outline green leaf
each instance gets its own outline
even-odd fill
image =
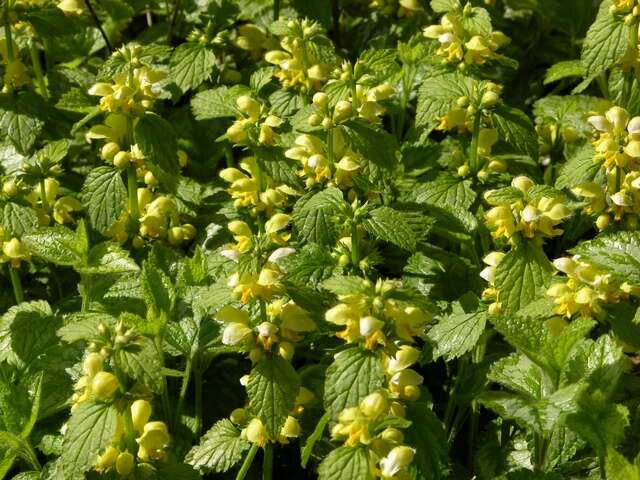
[[[38,228],[38,219],[34,210],[27,206],[13,202],[5,202],[3,205],[1,201],[0,204],[2,207],[2,214],[0,218],[1,225],[10,235],[19,237]]]
[[[393,77],[400,69],[400,65],[397,60],[397,52],[393,49],[379,49],[369,49],[363,52],[359,57],[354,68],[354,76],[358,83],[363,83],[369,85],[378,85]]]
[[[418,92],[418,101],[415,124],[417,128],[425,128],[429,131],[435,127],[438,119],[448,113],[454,106],[457,99],[461,97],[470,97],[475,81],[457,72],[432,77],[425,79]]]
[[[448,446],[444,426],[435,413],[424,402],[408,402],[406,406],[407,410],[406,418],[412,422],[405,432],[406,443],[416,449],[416,454],[413,462],[418,468],[423,478],[437,480],[446,477],[448,458]]]
[[[342,446],[332,451],[323,459],[318,468],[318,476],[319,480],[343,480],[347,479],[368,480],[375,480],[369,465],[369,457],[367,451],[362,447],[356,447]]]
[[[116,430],[117,418],[118,413],[114,405],[98,402],[94,400],[88,400],[79,404],[73,411],[67,425],[67,430],[64,437],[64,449],[60,459],[65,480],[81,480],[85,478],[84,472],[88,470],[93,466],[100,451],[111,443]]]
[[[616,64],[622,59],[628,49],[628,34],[629,28],[625,25],[622,17],[609,13],[610,1],[604,1],[601,5],[596,19],[588,31],[582,47],[581,59],[585,78],[592,78]]]
[[[640,286],[640,232],[626,232],[622,231],[610,234],[602,234],[592,240],[583,242],[571,250],[572,254],[581,256],[581,260],[590,264],[605,273],[609,274],[618,279],[627,282],[633,286]]]
[[[520,110],[503,105],[499,105],[492,113],[492,119],[500,139],[509,145],[518,153],[526,155],[535,160],[538,158],[538,146],[537,135],[531,121],[527,115]]]
[[[514,353],[493,363],[487,376],[488,380],[499,384],[505,388],[526,398],[541,398],[548,391],[553,390],[552,380],[543,370],[524,354],[520,353]]]
[[[412,229],[403,212],[398,211],[386,206],[383,206],[371,211],[363,223],[364,228],[372,235],[379,239],[393,244],[411,252],[414,252],[416,248],[416,238]]]
[[[173,189],[177,183],[177,177],[179,173],[177,153],[178,148],[175,133],[170,123],[156,114],[147,112],[138,122],[135,127],[135,141],[138,145],[145,156],[145,164],[152,172],[157,179],[171,189]]]
[[[274,114],[282,117],[291,115],[301,108],[305,106],[305,98],[292,89],[278,89],[269,96],[269,101],[271,105],[272,111]]]
[[[491,18],[488,11],[486,9],[479,7],[474,7],[469,11],[463,13],[460,17],[462,25],[467,32],[471,35],[490,36],[492,32]]]
[[[128,252],[115,242],[103,242],[91,248],[88,254],[86,265],[77,269],[79,273],[95,275],[116,274],[120,274],[132,272],[138,272],[140,269],[136,262],[130,257]]]
[[[41,469],[37,456],[29,442],[29,441],[17,435],[4,431],[0,431],[0,454],[3,454],[4,459],[11,457],[17,457],[23,460],[28,464],[30,468],[37,470]]]
[[[47,8],[43,8],[27,11],[24,18],[33,26],[39,36],[46,37],[56,37],[66,35],[80,27],[79,22],[71,15],[67,16],[61,9],[54,6]]]
[[[363,156],[366,161],[362,174],[367,175],[370,182],[376,183],[380,183],[386,172],[388,175],[398,163],[396,158],[397,144],[395,137],[384,130],[362,121],[357,121],[351,120],[342,125],[348,138],[352,149]]]
[[[296,174],[297,167],[296,162],[285,157],[282,149],[276,148],[254,147],[253,151],[259,167],[271,177],[276,184],[285,184],[291,187],[296,188],[303,187],[300,179]]]
[[[278,71],[277,67],[273,66],[264,67],[257,70],[252,73],[250,79],[250,86],[254,93],[258,94],[264,87],[270,83],[274,74]]]
[[[601,167],[600,163],[594,161],[595,152],[593,146],[590,142],[586,142],[583,146],[577,149],[571,157],[567,159],[567,162],[562,165],[554,186],[559,189],[572,188],[581,183],[593,181],[599,172]]]
[[[625,457],[614,449],[611,448],[607,450],[605,466],[606,476],[607,480],[640,480],[640,462],[637,457],[633,464],[628,461]]]
[[[553,393],[540,399],[526,398],[519,395],[500,391],[491,391],[481,394],[479,399],[482,404],[504,418],[515,420],[521,427],[531,429],[537,433],[551,433],[558,424],[569,414],[575,411],[577,407],[577,398],[584,388],[584,384],[574,384],[559,389]]]
[[[629,424],[629,412],[626,406],[609,402],[599,391],[592,395],[585,395],[577,401],[577,411],[567,418],[567,426],[577,433],[592,446],[598,455],[604,455],[607,449],[615,447],[625,438],[625,429]]]
[[[171,317],[176,299],[176,294],[170,279],[166,273],[158,267],[157,261],[149,257],[143,264],[140,280],[143,292],[144,298],[148,308],[147,317],[153,324],[152,328],[159,330]]]
[[[497,266],[495,286],[498,291],[499,301],[502,305],[502,311],[506,314],[514,313],[535,299],[539,291],[547,284],[551,277],[552,269],[551,264],[540,247],[526,241],[510,251]]]
[[[21,369],[26,368],[48,348],[57,343],[56,333],[61,323],[58,317],[54,316],[50,306],[46,301],[34,301],[30,302],[24,302],[9,309],[0,319],[0,361],[6,361]]]
[[[437,205],[449,204],[464,209],[468,209],[476,198],[476,194],[471,187],[471,181],[460,178],[448,173],[445,173],[438,176],[435,180],[427,182],[419,186],[420,191],[417,196],[416,201],[419,203],[427,203]]]
[[[357,347],[351,347],[336,354],[333,362],[326,371],[324,398],[324,403],[327,409],[330,409],[333,419],[337,419],[340,413],[346,408],[358,405],[361,400],[369,394],[383,387],[384,379],[380,359],[377,355]]]
[[[353,276],[336,275],[323,282],[322,287],[336,295],[345,295],[365,293],[371,289],[370,285],[363,279],[359,277]]]
[[[431,0],[431,8],[437,13],[446,13],[451,11],[460,9],[462,8],[459,0]]]
[[[180,45],[176,48],[171,58],[170,67],[170,76],[182,92],[184,93],[199,86],[203,81],[208,80],[216,63],[216,58],[212,49],[205,44],[193,42],[187,42]]]
[[[207,433],[201,437],[199,444],[192,447],[185,458],[185,462],[189,464],[203,474],[210,473],[222,473],[227,471],[240,461],[244,452],[249,449],[250,443],[241,437],[239,429],[227,419],[222,419],[215,423]]]
[[[138,341],[125,347],[117,350],[115,358],[119,366],[127,375],[135,380],[140,382],[155,393],[161,393],[164,387],[162,370],[163,364],[155,347],[152,340],[146,337],[141,337]]]
[[[42,106],[40,98],[34,92],[24,91],[17,94],[0,94],[0,133],[11,141],[18,151],[23,154],[28,154],[30,149],[33,145],[44,126],[44,122],[40,118],[41,114],[40,107]]]
[[[287,279],[292,282],[301,285],[311,284],[315,286],[327,279],[330,278],[336,268],[336,262],[328,250],[316,244],[307,244],[300,251],[281,260],[279,264],[287,274]]]
[[[544,80],[545,85],[567,78],[578,77],[582,77],[584,72],[581,61],[579,60],[569,60],[556,63],[547,70]]]
[[[86,208],[87,214],[92,227],[104,234],[120,216],[123,211],[127,197],[127,191],[119,171],[110,167],[104,166],[100,166],[90,171],[82,187],[81,194],[82,201]]]
[[[271,438],[277,438],[281,428],[294,404],[300,388],[300,379],[290,363],[279,356],[269,356],[264,358],[253,368],[246,387],[249,400],[249,410],[263,422]]]
[[[65,317],[65,324],[58,330],[57,334],[64,342],[71,343],[82,341],[91,341],[97,338],[101,335],[98,328],[100,324],[104,324],[108,326],[114,326],[116,322],[116,318],[105,313],[83,312],[77,312]]]
[[[331,217],[337,214],[344,202],[342,193],[338,188],[331,187],[314,194],[308,194],[301,198],[295,205],[293,209],[292,218],[295,225],[299,232],[300,239],[304,241],[316,243],[323,245],[333,244],[337,236],[337,232]]]
[[[41,228],[36,231],[23,236],[22,240],[29,249],[35,254],[54,264],[68,266],[80,266],[85,263],[87,252],[82,250],[84,246],[79,242],[77,234],[68,228],[61,225],[53,225],[55,226]]]
[[[240,114],[235,102],[238,97],[250,93],[250,89],[243,85],[236,85],[230,88],[224,86],[214,89],[202,91],[195,95],[191,101],[191,108],[196,120],[207,120],[217,118],[234,117]]]
[[[428,337],[435,345],[433,353],[434,359],[442,356],[446,361],[450,361],[463,355],[473,349],[483,332],[487,321],[487,313],[483,310],[470,313],[453,313],[443,318],[433,327],[428,331]]]

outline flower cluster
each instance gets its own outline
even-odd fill
[[[500,31],[493,31],[488,34],[480,35],[468,31],[463,24],[461,16],[472,15],[473,11],[470,3],[461,12],[455,11],[443,15],[439,24],[426,27],[423,32],[424,36],[439,41],[439,47],[436,51],[437,55],[442,58],[442,63],[456,65],[461,69],[475,65],[483,65],[489,61],[502,58],[496,52],[499,48],[509,43],[509,38]]]
[[[499,301],[499,292],[495,289],[496,268],[505,256],[504,252],[494,251],[487,254],[483,259],[483,263],[487,266],[480,272],[480,276],[490,285],[482,293],[482,298],[485,300],[489,300],[492,302],[488,308],[488,313],[492,315],[500,314],[501,309],[501,305]]]
[[[378,280],[374,286],[367,280],[362,280],[363,288],[356,293],[337,295],[340,303],[328,310],[325,314],[326,321],[345,328],[335,335],[349,343],[364,343],[366,349],[372,350],[378,346],[383,346],[392,340],[397,339],[412,343],[415,336],[421,336],[425,325],[433,318],[430,314],[407,302],[393,298],[394,294],[401,286],[400,282],[389,280]]]
[[[290,360],[294,353],[294,344],[304,339],[303,333],[314,331],[318,328],[306,311],[290,300],[277,299],[266,306],[266,320],[254,326],[252,325],[250,316],[247,311],[228,305],[224,307],[216,314],[215,318],[224,324],[222,342],[226,345],[237,345],[246,348],[249,352],[249,357],[255,364],[259,361],[265,352],[275,352],[286,360]]]
[[[274,130],[282,124],[282,120],[277,116],[264,114],[262,105],[257,101],[248,95],[243,95],[237,98],[236,103],[240,116],[226,131],[227,138],[234,144],[249,144],[267,146],[274,146],[277,138]]]
[[[563,231],[555,227],[571,214],[571,210],[565,203],[561,194],[550,187],[536,186],[532,180],[525,176],[517,176],[512,181],[512,186],[502,189],[485,192],[485,200],[494,207],[485,213],[486,224],[491,231],[491,235],[495,238],[503,237],[511,244],[521,238],[541,240],[546,237],[552,237],[560,235]]]
[[[588,215],[597,215],[596,225],[601,230],[605,229],[612,221],[619,222],[625,218],[629,229],[636,229],[640,212],[640,170],[638,162],[640,158],[640,117],[631,118],[627,111],[619,107],[611,107],[604,116],[592,116],[587,120],[598,132],[593,144],[596,152],[594,160],[601,163],[605,176],[604,186],[597,182],[586,182],[575,186],[571,191],[576,195],[584,198],[588,203],[584,210]]]
[[[271,215],[275,208],[282,208],[289,196],[300,196],[299,192],[285,184],[278,184],[269,176],[259,169],[255,157],[245,157],[239,164],[240,169],[232,167],[221,170],[219,176],[231,185],[227,190],[234,202],[234,209],[248,209],[250,214],[254,216],[261,212]]]
[[[105,112],[116,113],[122,113],[130,115],[139,116],[151,108],[159,93],[154,87],[156,83],[165,78],[165,74],[152,68],[141,61],[142,47],[136,46],[132,47],[123,47],[114,53],[114,57],[122,57],[128,64],[128,70],[113,75],[113,83],[98,82],[89,89],[88,94],[100,97],[100,109]]]
[[[603,312],[601,303],[607,304],[618,303],[629,298],[629,295],[639,296],[640,289],[632,287],[627,283],[614,278],[609,274],[603,273],[587,262],[581,260],[579,256],[557,258],[553,263],[558,271],[567,275],[551,285],[546,292],[547,296],[553,299],[556,306],[554,311],[557,315],[571,317],[576,314],[580,314],[584,316],[600,316]]]
[[[371,9],[379,11],[387,15],[397,14],[397,16],[401,17],[414,15],[416,13],[424,10],[419,0],[371,0],[369,5]]]
[[[284,88],[296,88],[303,92],[310,92],[320,89],[323,83],[329,78],[329,65],[322,61],[313,49],[307,48],[307,43],[323,33],[319,23],[306,19],[302,20],[294,19],[286,23],[288,34],[283,37],[280,42],[281,50],[270,50],[265,55],[265,60],[269,63],[275,65],[280,69],[274,74],[281,82]]]
[[[415,450],[403,444],[404,436],[400,429],[392,426],[384,426],[384,419],[404,416],[404,409],[401,404],[389,400],[387,392],[383,390],[370,394],[361,400],[358,406],[346,408],[340,413],[337,424],[332,428],[331,434],[332,440],[343,441],[346,446],[365,445],[372,471],[376,477],[386,479],[397,479],[410,478],[405,470],[413,460]]]
[[[118,416],[116,432],[110,443],[97,458],[95,468],[98,472],[105,473],[113,469],[121,476],[126,476],[133,472],[136,464],[136,456],[139,461],[144,462],[155,460],[163,460],[166,456],[166,451],[170,438],[166,424],[160,421],[150,421],[152,410],[151,404],[147,400],[139,399],[133,402],[130,407],[131,422],[136,436],[137,450],[135,457],[127,448],[125,439],[126,435],[123,416]]]

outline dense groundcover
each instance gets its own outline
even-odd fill
[[[61,0],[3,0],[0,18],[0,288],[0,480],[154,479],[489,480],[640,479],[640,309],[640,59],[639,0]]]

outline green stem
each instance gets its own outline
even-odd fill
[[[199,438],[202,427],[203,411],[203,379],[202,372],[199,367],[194,370],[195,390],[195,403],[196,425],[196,434]]]
[[[479,135],[481,120],[481,112],[476,112],[474,120],[471,148],[470,155],[470,166],[471,170],[474,174],[478,172],[478,151]]]
[[[84,314],[89,311],[90,300],[91,280],[90,275],[86,274],[81,276],[82,296],[82,301],[81,310]]]
[[[602,480],[607,480],[606,470],[605,463],[605,457],[602,453],[598,455],[598,459],[600,478]]]
[[[17,270],[8,264],[9,275],[11,280],[15,300],[17,305],[18,304],[24,301],[24,296],[21,282],[19,274]]]
[[[543,471],[546,460],[547,446],[547,441],[544,435],[535,432],[534,437],[534,452],[535,456],[534,461],[534,471]]]
[[[33,40],[29,42],[30,55],[36,79],[40,89],[40,92],[43,98],[48,101],[49,97],[45,81],[43,74],[40,60],[39,53]]]
[[[11,24],[9,16],[9,0],[4,0],[4,12],[3,18],[5,30],[6,43],[7,47],[7,64],[13,63],[14,57],[13,44],[12,35]]]
[[[132,229],[135,235],[138,231],[139,213],[139,209],[137,191],[138,186],[137,181],[136,167],[134,165],[130,165],[127,170],[127,183],[128,195],[129,211],[133,227]]]
[[[280,15],[280,0],[274,0],[273,9],[273,19],[274,21],[278,20],[278,19]]]
[[[328,129],[327,138],[327,151],[330,168],[331,168],[333,172],[334,167],[334,144],[333,146],[334,140],[334,133],[333,128]]]
[[[133,423],[131,409],[129,405],[127,404],[123,412],[124,422],[125,444],[130,453],[135,454],[137,451],[136,434],[135,429]]]
[[[181,3],[180,0],[175,0],[173,13],[167,36],[167,41],[170,46],[172,41],[173,33],[177,24],[178,15],[181,7]]]
[[[234,166],[232,148],[229,142],[224,142],[224,152],[226,164],[226,168],[230,168]]]
[[[596,77],[596,80],[601,92],[601,93],[605,99],[609,99],[610,94],[609,91],[608,87],[608,83],[605,72],[602,72],[601,74]]]
[[[236,480],[244,480],[245,477],[251,465],[259,447],[257,444],[253,444],[246,457],[241,468],[236,476]]]
[[[357,85],[354,79],[352,82],[351,88],[352,106],[353,111],[356,112],[359,107],[359,101],[357,95]]]
[[[41,179],[39,183],[40,189],[40,193],[42,206],[44,210],[47,214],[50,212],[50,208],[46,195],[46,191],[45,180]]]
[[[190,356],[187,360],[185,370],[183,376],[178,402],[176,408],[174,422],[174,430],[176,430],[180,422],[180,417],[188,388],[191,375],[192,367],[192,359]]]
[[[110,53],[114,50],[102,26],[101,22],[96,13],[90,1],[91,0],[84,0],[88,10],[89,10],[90,14],[93,19],[96,26],[100,32]]]
[[[359,263],[359,248],[358,227],[354,219],[351,225],[351,260],[354,267],[357,267]]]
[[[162,400],[162,404],[164,412],[164,419],[171,419],[170,413],[171,413],[168,391],[167,379],[165,375],[161,375],[163,376],[163,387],[161,396]],[[158,357],[159,357],[161,362],[162,368],[165,366],[163,349],[162,348],[162,338],[157,334],[154,339],[154,343]]]
[[[262,476],[263,480],[272,480],[273,470],[273,466],[274,448],[272,443],[267,442],[263,450],[264,455],[263,462],[263,474]]]

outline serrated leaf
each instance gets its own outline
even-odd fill
[[[303,197],[295,204],[292,215],[293,222],[298,230],[301,240],[316,243],[323,245],[331,244],[335,241],[337,234],[334,224],[331,217],[337,214],[344,201],[342,193],[338,188],[330,187],[315,194],[309,194]]]
[[[100,333],[98,328],[100,324],[104,324],[108,326],[113,326],[116,322],[116,318],[104,313],[85,312],[83,313],[75,313],[65,317],[65,324],[58,330],[57,334],[64,342],[71,343],[82,341],[90,341],[100,336]]]
[[[587,142],[574,153],[561,168],[555,183],[555,187],[559,189],[572,188],[581,183],[593,181],[602,167],[599,163],[594,161],[595,152],[591,143]]]
[[[280,89],[272,93],[269,97],[269,101],[271,105],[272,111],[275,115],[283,117],[291,115],[301,108],[305,105],[305,99],[294,90],[292,89]]]
[[[171,318],[176,299],[176,295],[171,281],[167,274],[158,267],[157,263],[150,258],[144,262],[140,278],[140,282],[146,304],[148,308],[147,319],[151,321],[154,329],[161,329],[164,324]]]
[[[296,173],[297,167],[296,162],[285,157],[282,149],[278,148],[255,147],[253,150],[258,166],[271,177],[276,184],[285,184],[293,188],[302,187],[302,183]]]
[[[594,239],[580,244],[571,250],[572,254],[581,256],[581,260],[587,262],[603,272],[611,275],[634,286],[640,286],[640,232],[622,232],[600,235]]]
[[[540,247],[525,242],[510,251],[503,259],[496,268],[496,277],[495,286],[499,293],[499,300],[502,306],[502,311],[507,314],[515,312],[535,299],[538,293],[548,282],[551,277],[552,269],[551,264]]]
[[[437,13],[444,13],[448,12],[462,8],[459,0],[431,0],[430,4],[432,9]]]
[[[142,336],[139,340],[125,348],[121,348],[116,351],[115,359],[120,368],[130,377],[140,382],[154,392],[160,394],[163,388],[162,362],[152,340]]]
[[[145,164],[152,172],[157,179],[171,189],[174,189],[177,182],[177,177],[179,173],[177,153],[178,148],[175,133],[170,123],[156,114],[147,112],[143,117],[139,119],[135,127],[135,140],[141,150],[145,156]]]
[[[582,77],[584,71],[580,60],[569,60],[567,61],[563,61],[553,64],[547,71],[544,80],[545,85],[567,78],[578,77]]]
[[[82,201],[85,206],[90,221],[93,228],[104,234],[120,216],[123,210],[127,197],[127,191],[119,171],[110,167],[104,166],[100,166],[90,171],[82,187],[81,194]]]
[[[78,269],[79,273],[96,275],[115,274],[120,274],[139,271],[140,269],[136,262],[130,257],[128,252],[115,242],[103,242],[93,247],[89,252],[86,265]]]
[[[68,266],[81,266],[85,261],[87,252],[83,250],[84,246],[79,241],[76,233],[68,228],[61,225],[53,225],[55,226],[41,228],[36,231],[23,236],[22,240],[29,249],[35,254],[54,264]]]
[[[438,205],[448,204],[465,209],[469,208],[476,198],[476,194],[471,187],[471,182],[450,174],[443,174],[432,181],[426,182],[419,187],[420,191],[416,198],[416,202]]]
[[[332,451],[323,459],[318,468],[318,472],[319,480],[342,480],[346,479],[373,480],[374,477],[369,466],[369,457],[367,451],[362,447],[356,447],[342,446]]]
[[[114,405],[91,400],[87,400],[79,404],[72,413],[67,425],[67,430],[64,437],[64,449],[60,459],[65,480],[81,480],[85,478],[84,472],[88,470],[93,466],[100,451],[110,443],[116,430],[117,418],[118,413]]]
[[[202,91],[195,95],[191,101],[191,108],[196,120],[207,120],[217,118],[234,117],[240,114],[235,102],[239,96],[250,93],[250,90],[245,86],[241,85],[237,85],[230,88],[223,86],[215,89]]]
[[[443,75],[427,78],[423,83],[418,92],[418,101],[415,124],[417,128],[425,128],[429,131],[434,128],[439,118],[448,113],[453,107],[456,100],[461,97],[470,97],[474,83],[473,80],[458,73],[448,73]]]
[[[57,342],[56,332],[60,326],[60,319],[54,315],[47,301],[33,301],[31,302],[24,302],[9,309],[0,319],[0,361],[5,361],[21,369],[25,369],[29,365],[48,348]]]
[[[601,5],[596,19],[589,29],[583,44],[581,56],[585,78],[593,78],[600,73],[608,69],[619,62],[626,53],[628,46],[628,34],[629,28],[625,24],[622,17],[614,15],[608,11],[612,2],[604,1]]]
[[[17,94],[0,94],[0,133],[11,141],[18,151],[23,154],[27,154],[39,135],[44,125],[44,123],[40,117],[41,100],[34,92],[24,91]]]
[[[327,250],[316,244],[310,244],[304,246],[301,251],[282,259],[279,264],[287,274],[287,279],[294,283],[302,285],[310,284],[314,286],[331,277],[333,271],[337,268],[335,260]]]
[[[246,387],[249,400],[249,410],[263,422],[271,438],[277,438],[281,428],[284,424],[289,412],[293,407],[300,388],[300,379],[290,363],[279,356],[269,356],[262,359],[254,368],[251,373]]]
[[[491,18],[488,11],[486,9],[479,7],[474,7],[469,11],[463,13],[460,17],[462,25],[467,32],[471,35],[490,36],[492,32]]]
[[[170,68],[170,76],[183,93],[195,88],[209,78],[216,63],[216,58],[212,49],[205,44],[193,42],[187,42],[178,46],[171,57]]]
[[[353,276],[336,275],[323,282],[322,287],[336,295],[346,295],[364,293],[371,289],[365,280],[359,277]]]
[[[494,126],[498,132],[499,138],[508,144],[518,153],[526,155],[535,160],[538,158],[538,146],[537,135],[531,121],[523,111],[503,105],[499,105],[492,113],[492,118]]]
[[[346,408],[356,406],[367,395],[381,388],[384,383],[384,377],[381,367],[381,362],[377,355],[357,347],[352,347],[335,355],[333,362],[326,371],[324,402],[326,408],[330,409],[333,419],[337,419],[338,415]]]
[[[313,432],[307,439],[304,446],[301,451],[301,464],[303,468],[306,468],[308,462],[311,457],[312,452],[315,445],[322,437],[325,429],[331,418],[330,412],[326,411],[323,415],[318,422]]]
[[[34,210],[27,206],[13,202],[0,203],[2,210],[0,220],[2,226],[10,235],[19,237],[38,228],[38,219]]]
[[[618,452],[613,448],[608,448],[606,455],[606,460],[605,464],[606,478],[609,480],[640,480],[640,462],[637,457],[633,464],[626,459],[625,456]]]
[[[250,442],[240,437],[240,431],[227,419],[222,419],[215,423],[207,433],[201,437],[199,444],[192,447],[185,458],[185,462],[189,464],[202,473],[222,473],[227,471],[235,465],[242,458],[242,454],[250,448]]]
[[[359,57],[354,68],[354,76],[356,80],[361,80],[357,83],[363,83],[369,85],[377,85],[382,83],[393,77],[401,67],[397,60],[397,52],[393,49],[370,49],[363,52]]]
[[[383,206],[369,212],[368,216],[363,223],[364,228],[372,235],[379,239],[393,244],[411,252],[414,252],[416,248],[416,238],[412,229],[407,221],[403,213],[387,206]]]
[[[483,310],[470,313],[454,313],[443,318],[433,327],[428,331],[428,338],[436,344],[433,353],[434,359],[441,356],[447,361],[460,357],[474,348],[478,340],[484,331],[487,319],[487,315],[486,311]]]
[[[414,461],[423,477],[435,480],[445,478],[448,464],[448,446],[444,426],[435,413],[424,402],[408,402],[407,407],[407,419],[412,422],[405,432],[406,443],[416,449]]]

